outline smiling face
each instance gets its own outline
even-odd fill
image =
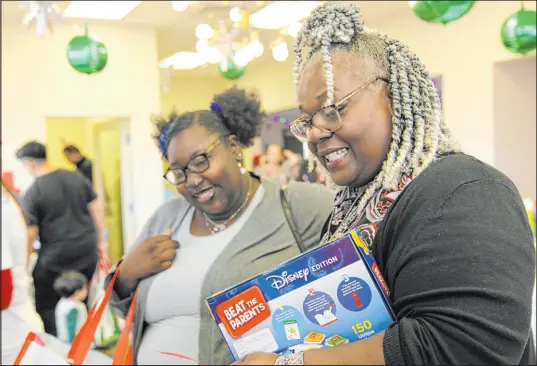
[[[387,84],[383,81],[378,80],[359,91],[338,108],[342,123],[340,128],[334,133],[325,132],[313,127],[308,136],[310,150],[328,171],[334,183],[340,186],[361,187],[372,181],[380,169],[388,152],[391,139],[391,115]],[[315,54],[306,64],[301,75],[297,90],[297,97],[302,118],[309,118],[326,104],[326,85],[324,68],[320,54]],[[339,53],[332,57],[335,91],[334,104],[376,77],[385,76],[375,72],[371,62],[352,58],[345,54]]]
[[[187,171],[187,178],[185,183],[177,185],[178,192],[191,204],[207,214],[214,220],[226,219],[241,205],[244,195],[245,180],[237,164],[240,151],[240,146],[234,137],[227,137],[228,141],[219,143],[210,154],[209,161],[209,168],[201,173],[194,173]],[[199,124],[195,124],[181,132],[171,140],[168,146],[168,159],[171,171],[185,168],[194,157],[207,151],[208,147],[218,139],[218,134],[212,133]]]

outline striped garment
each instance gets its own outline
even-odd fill
[[[84,303],[76,301],[66,298],[62,298],[57,304],[55,311],[57,337],[64,342],[70,344],[74,340],[75,336],[81,328],[87,317],[87,310]]]

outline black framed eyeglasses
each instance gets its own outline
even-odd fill
[[[185,183],[187,178],[187,171],[194,173],[202,173],[206,171],[210,168],[210,160],[212,153],[217,146],[222,143],[222,137],[220,137],[209,145],[205,152],[199,154],[190,159],[185,168],[168,168],[166,172],[163,176],[166,180],[172,184],[177,185]]]
[[[376,77],[353,91],[336,103],[322,108],[316,112],[309,118],[300,117],[291,123],[289,127],[292,134],[301,142],[308,142],[308,133],[314,126],[324,132],[333,133],[340,129],[342,124],[342,120],[339,111],[342,105],[359,92],[364,89],[372,83],[378,80],[388,82],[387,78],[380,77]]]

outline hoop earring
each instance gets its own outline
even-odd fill
[[[247,173],[247,171],[242,162],[243,161],[239,161],[238,164],[238,165],[240,169],[241,174],[243,175]]]

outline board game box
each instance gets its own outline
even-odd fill
[[[234,361],[254,352],[293,353],[314,348],[331,347],[368,338],[384,330],[395,318],[389,303],[389,291],[371,254],[361,237],[359,230],[337,240],[310,250],[270,270],[214,295],[205,301],[223,336]]]

